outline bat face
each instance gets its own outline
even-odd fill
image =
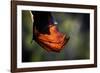
[[[37,13],[33,13],[34,17],[33,29],[33,33],[34,37],[33,35],[35,41],[41,46],[48,51],[59,52],[63,49],[67,42],[68,42],[69,38],[68,36],[60,32],[59,31],[56,25],[54,25],[53,17],[52,16],[50,12],[42,12],[44,13],[40,12],[38,13],[37,11]]]

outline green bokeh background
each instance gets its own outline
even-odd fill
[[[52,52],[48,52],[43,48],[39,45],[33,40],[33,43],[31,43],[32,39],[32,32],[34,19],[32,19],[32,16],[31,11],[27,11],[23,10],[22,13],[22,62],[30,62],[45,61],[49,61],[66,60],[76,60],[85,59],[89,59],[90,55],[89,49],[90,47],[89,48],[90,41],[89,43],[90,39],[89,41],[90,37],[89,39],[90,33],[89,34],[90,26],[90,22],[89,24],[90,17],[89,19],[90,15],[89,14],[83,13],[70,13],[56,12],[52,12],[52,15],[57,24],[56,24],[59,29],[59,31],[65,33],[70,36],[70,39],[63,50],[59,53]]]

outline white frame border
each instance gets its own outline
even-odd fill
[[[37,6],[31,6],[23,5],[25,6],[21,5],[17,5],[17,68],[27,68],[34,67],[32,68],[37,67],[43,67],[58,66],[73,65],[79,65],[90,64],[94,64],[94,10],[92,9],[86,9],[72,8],[65,8],[55,7],[51,7]],[[22,30],[21,32],[22,28],[22,25],[21,27],[22,23],[22,16],[21,18],[22,14],[22,10],[33,10],[37,11],[35,10],[40,11],[52,11],[57,12],[55,11],[60,12],[68,12],[72,13],[70,12],[77,13],[90,13],[90,25],[91,23],[90,30],[90,59],[86,60],[77,60],[65,61],[67,60],[59,61],[52,61],[42,62],[38,62],[24,63],[20,62],[22,61],[22,37],[21,39],[22,35]]]

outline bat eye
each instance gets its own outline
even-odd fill
[[[55,22],[53,23],[57,25],[59,23],[57,21],[53,21]]]

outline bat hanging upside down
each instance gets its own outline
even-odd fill
[[[33,40],[34,40],[41,46],[48,51],[59,52],[61,51],[67,42],[68,42],[69,38],[68,36],[60,32],[59,31],[57,27],[54,23],[53,17],[52,16],[50,12],[43,12],[35,11],[37,12],[33,11],[32,12],[34,21],[33,24]]]

